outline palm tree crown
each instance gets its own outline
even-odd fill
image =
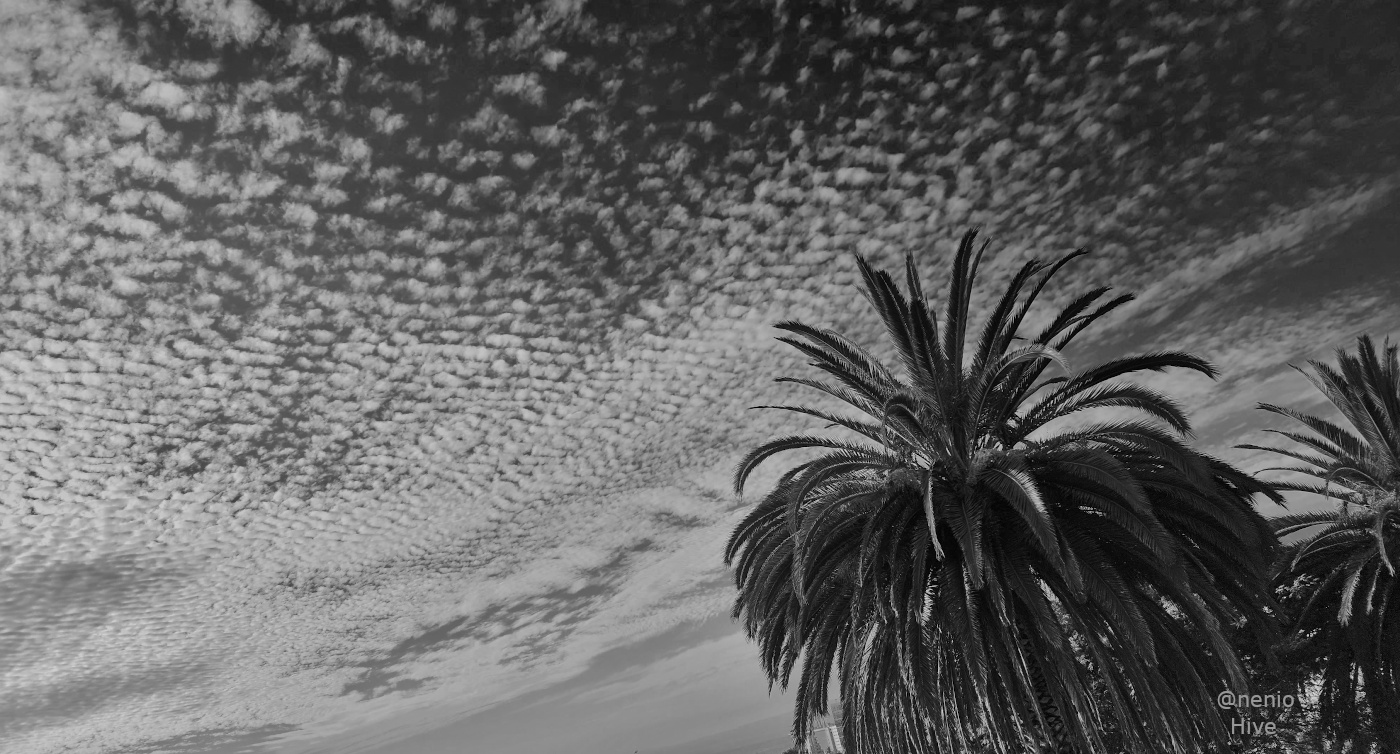
[[[803,406],[780,406],[850,431],[851,440],[813,434],[783,437],[758,445],[737,466],[736,492],[760,463],[783,451],[806,448],[824,453],[789,470],[735,529],[725,553],[739,587],[734,613],[757,644],[770,681],[787,687],[800,659],[794,732],[826,710],[829,682],[838,680],[846,742],[852,752],[1106,752],[1105,731],[1115,731],[1129,751],[1216,751],[1228,736],[1212,698],[1223,688],[1244,688],[1241,667],[1225,636],[1229,624],[1249,618],[1260,631],[1268,628],[1267,557],[1276,540],[1251,503],[1254,493],[1274,494],[1231,466],[1185,447],[1190,425],[1180,406],[1163,394],[1119,378],[1143,371],[1182,368],[1214,376],[1214,368],[1190,353],[1158,352],[1116,359],[1082,371],[1046,376],[1063,348],[1086,328],[1132,298],[1099,287],[1075,298],[1031,338],[1019,334],[1033,303],[1054,275],[1083,252],[1022,266],[993,307],[974,344],[967,337],[971,292],[983,251],[968,232],[957,251],[941,319],[925,297],[911,256],[906,258],[906,297],[888,274],[857,258],[866,291],[898,353],[900,375],[841,334],[796,322],[781,322],[782,341],[800,350],[832,381],[786,378],[859,410],[860,417]],[[1063,417],[1099,408],[1135,409],[1136,418],[1103,420],[1072,428],[1050,427]]]
[[[1272,521],[1279,536],[1300,535],[1302,539],[1285,549],[1274,581],[1299,607],[1286,648],[1298,665],[1315,668],[1321,677],[1320,709],[1325,729],[1366,749],[1376,738],[1391,750],[1400,749],[1400,624],[1387,609],[1397,588],[1396,566],[1400,559],[1400,364],[1396,347],[1387,341],[1379,352],[1369,336],[1361,336],[1354,354],[1339,348],[1336,367],[1310,360],[1311,372],[1300,370],[1350,425],[1351,429],[1312,415],[1265,403],[1259,408],[1300,422],[1310,433],[1270,430],[1302,446],[1293,448],[1242,446],[1281,454],[1302,463],[1273,469],[1304,475],[1304,480],[1277,483],[1278,489],[1313,492],[1338,501],[1336,508],[1279,517]],[[1362,718],[1368,706],[1371,725]]]

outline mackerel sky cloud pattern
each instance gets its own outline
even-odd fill
[[[1400,201],[1400,7],[1391,2],[1185,3],[955,5],[906,2],[424,2],[413,0],[5,0],[0,3],[0,748],[7,752],[310,751],[320,741],[414,717],[424,728],[569,681],[606,653],[727,611],[733,593],[718,554],[745,503],[728,492],[728,470],[744,446],[785,428],[785,418],[744,409],[795,397],[769,378],[802,365],[770,340],[780,319],[809,319],[873,341],[876,325],[853,288],[857,250],[886,267],[913,248],[931,280],[945,274],[957,235],[981,223],[995,240],[984,283],[994,285],[1030,257],[1090,246],[1076,289],[1107,283],[1141,298],[1071,362],[1127,348],[1188,347],[1223,366],[1223,381],[1162,377],[1195,410],[1202,440],[1222,454],[1260,425],[1255,400],[1307,396],[1285,364],[1323,355],[1362,329],[1381,336],[1398,329],[1396,223]],[[580,695],[629,699],[628,674]]]

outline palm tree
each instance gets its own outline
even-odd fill
[[[1350,425],[1351,429],[1313,415],[1269,404],[1258,407],[1300,422],[1310,433],[1270,430],[1302,446],[1290,449],[1249,445],[1242,447],[1273,451],[1302,463],[1276,469],[1305,475],[1306,480],[1277,483],[1279,489],[1317,493],[1338,501],[1335,508],[1274,518],[1273,523],[1278,536],[1301,535],[1301,539],[1284,550],[1274,583],[1299,610],[1293,618],[1284,656],[1301,666],[1314,669],[1320,685],[1320,715],[1325,730],[1364,751],[1377,742],[1389,750],[1400,751],[1400,622],[1388,608],[1397,589],[1396,562],[1400,559],[1400,365],[1396,347],[1387,340],[1379,352],[1369,336],[1361,336],[1354,354],[1338,349],[1336,369],[1312,359],[1312,373],[1300,369]]]
[[[838,333],[796,322],[782,322],[783,340],[834,380],[779,379],[814,389],[863,413],[860,417],[803,406],[779,406],[845,429],[853,438],[808,434],[777,438],[751,450],[736,468],[736,493],[758,465],[784,450],[814,449],[822,454],[789,470],[735,529],[725,552],[739,588],[733,615],[757,644],[769,681],[788,688],[799,659],[794,735],[825,710],[834,674],[843,708],[843,736],[851,752],[1103,752],[1105,729],[1117,729],[1129,751],[1216,752],[1228,736],[1212,697],[1222,689],[1244,688],[1245,679],[1225,632],[1245,619],[1262,632],[1269,627],[1268,557],[1276,539],[1251,503],[1254,493],[1274,494],[1246,474],[1183,445],[1191,429],[1182,409],[1167,396],[1119,377],[1180,367],[1214,377],[1214,368],[1190,353],[1158,352],[1116,359],[1082,371],[1045,376],[1078,333],[1132,298],[1099,287],[1072,300],[1033,338],[1018,335],[1032,304],[1051,278],[1082,251],[1051,264],[1029,261],[1010,281],[970,349],[966,343],[971,292],[985,246],[968,233],[957,250],[942,322],[923,294],[912,256],[906,257],[907,298],[888,274],[857,258],[867,294],[893,342],[902,375]],[[1104,407],[1136,410],[1138,418],[1095,420],[1074,428],[1052,427],[1061,418]]]

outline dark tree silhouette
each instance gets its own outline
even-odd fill
[[[818,390],[865,414],[859,418],[812,407],[782,406],[846,429],[853,439],[801,434],[768,441],[747,454],[736,471],[736,490],[767,459],[787,450],[818,449],[826,453],[789,470],[735,530],[726,551],[739,590],[734,613],[757,644],[769,679],[786,687],[797,669],[795,733],[825,710],[832,676],[839,683],[845,741],[852,752],[1106,752],[1102,731],[1112,726],[1130,751],[1190,752],[1222,750],[1228,735],[1212,697],[1246,682],[1226,633],[1242,621],[1268,634],[1267,562],[1277,540],[1251,503],[1253,494],[1277,495],[1242,472],[1185,446],[1189,420],[1173,399],[1120,377],[1181,367],[1214,377],[1214,368],[1190,353],[1160,352],[1119,358],[1085,370],[1047,377],[1063,348],[1088,327],[1132,298],[1100,287],[1075,298],[1030,338],[1018,335],[1037,296],[1079,251],[1052,264],[1030,261],[1012,278],[974,342],[968,342],[969,301],[982,252],[969,232],[958,249],[941,317],[925,298],[911,255],[907,260],[907,297],[889,275],[858,259],[866,289],[898,352],[901,375],[840,334],[796,322],[781,322],[782,340],[806,355],[833,380],[781,379]],[[1130,407],[1143,416],[1056,428],[1057,419],[1104,407]]]
[[[1311,372],[1300,369],[1352,428],[1289,408],[1261,403],[1261,409],[1296,420],[1310,432],[1269,430],[1297,443],[1292,449],[1244,445],[1281,454],[1300,463],[1275,469],[1305,475],[1308,480],[1278,482],[1279,489],[1312,492],[1337,500],[1336,507],[1273,519],[1278,536],[1301,534],[1302,538],[1285,549],[1274,581],[1296,609],[1284,654],[1290,662],[1310,670],[1320,683],[1319,711],[1325,732],[1364,751],[1378,744],[1383,751],[1400,751],[1400,623],[1388,608],[1397,586],[1396,563],[1400,556],[1400,367],[1396,347],[1387,341],[1379,351],[1369,336],[1361,336],[1354,354],[1339,348],[1336,367],[1310,360]]]

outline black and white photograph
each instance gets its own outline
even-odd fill
[[[0,0],[0,754],[1400,754],[1400,0]]]

